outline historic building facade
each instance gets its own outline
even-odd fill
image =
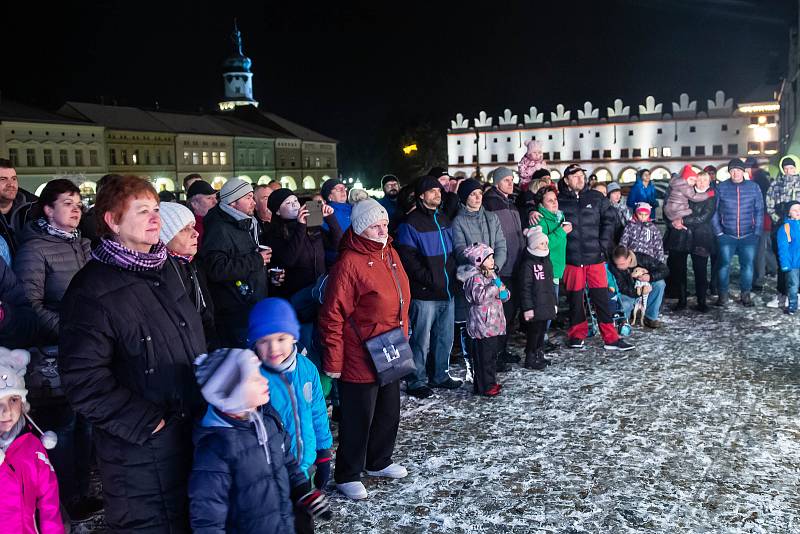
[[[626,105],[619,99],[600,117],[600,110],[588,101],[580,110],[567,110],[561,105],[548,114],[533,107],[521,117],[506,109],[503,115],[495,118],[482,112],[471,122],[459,113],[448,131],[448,160],[450,173],[485,177],[498,166],[507,166],[516,170],[516,164],[526,152],[526,141],[535,140],[542,142],[545,159],[557,177],[568,164],[578,163],[595,173],[601,181],[618,180],[625,184],[634,181],[637,169],[644,167],[649,168],[656,179],[666,179],[687,162],[699,169],[711,164],[717,168],[719,177],[727,179],[727,163],[731,158],[753,156],[764,162],[779,152],[778,104],[773,95],[763,101],[735,103],[718,90],[713,99],[708,99],[704,110],[698,110],[698,102],[684,93],[671,106],[671,113],[665,111],[665,105],[650,97],[637,106]]]

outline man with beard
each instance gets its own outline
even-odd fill
[[[458,181],[456,181],[454,186],[451,184],[452,178],[446,169],[441,167],[434,167],[429,171],[428,175],[436,179],[442,187],[442,202],[440,209],[451,221],[457,215],[460,202],[457,193],[457,187]]]
[[[400,189],[400,185],[397,177],[391,174],[387,174],[381,178],[381,185],[384,193],[384,197],[378,201],[380,205],[385,208],[389,216],[390,224],[396,216],[397,208],[397,202]]]

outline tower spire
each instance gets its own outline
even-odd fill
[[[258,102],[253,97],[252,83],[251,60],[243,54],[242,36],[238,26],[238,19],[234,18],[234,28],[230,37],[233,45],[232,53],[223,63],[224,98],[219,104],[220,110],[232,110],[239,106],[258,106]]]

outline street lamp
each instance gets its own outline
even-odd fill
[[[417,152],[418,150],[417,144],[413,143],[408,145],[407,145],[402,148],[403,153],[407,156],[410,156],[413,152]]]

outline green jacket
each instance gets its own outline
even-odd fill
[[[541,226],[543,233],[549,237],[550,258],[553,268],[553,275],[555,279],[560,279],[563,275],[565,269],[566,259],[566,254],[567,234],[560,225],[565,219],[562,212],[552,213],[543,206],[538,206],[537,211],[542,214],[537,226]]]

